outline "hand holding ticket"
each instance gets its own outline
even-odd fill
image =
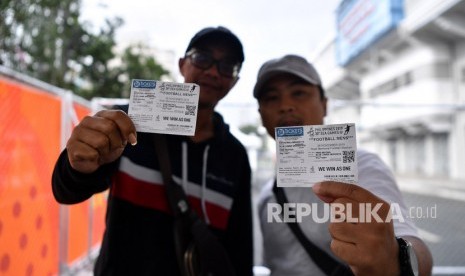
[[[333,125],[321,125],[286,127],[279,127],[275,129],[276,145],[276,149],[278,158],[277,165],[277,185],[280,187],[310,187],[317,182],[326,181],[333,181],[349,183],[353,184],[357,182],[358,175],[356,149],[355,124],[335,124]]]
[[[131,91],[128,114],[135,126],[138,132],[162,133],[167,134],[194,136],[195,132],[200,88],[197,84],[187,83],[182,83],[164,82],[152,80],[141,80],[133,79],[131,85]]]

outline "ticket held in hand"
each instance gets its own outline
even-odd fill
[[[190,83],[183,83],[165,82],[153,80],[147,80],[133,79],[131,83],[131,91],[128,114],[134,123],[137,131],[141,132],[158,133],[178,135],[194,136],[196,124],[200,87],[196,84]]]
[[[275,131],[277,159],[277,185],[280,187],[310,187],[317,182],[326,181],[335,181],[354,184],[357,183],[358,175],[355,126],[352,122],[348,124],[318,125],[283,127],[277,127]]]

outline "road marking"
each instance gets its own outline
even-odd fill
[[[440,187],[442,186],[432,184],[426,185],[424,183],[418,182],[420,180],[408,180],[398,179],[398,185],[401,190],[407,192],[422,195],[439,197],[447,199],[451,199],[459,201],[465,201],[465,191],[454,188],[448,187]]]
[[[465,266],[434,266],[432,272],[433,275],[464,275],[465,273]]]

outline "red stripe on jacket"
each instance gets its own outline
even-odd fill
[[[161,183],[152,183],[137,179],[134,178],[123,172],[119,171],[113,181],[112,190],[112,195],[137,205],[171,214],[171,211],[168,204],[165,192],[164,185]],[[211,226],[224,230],[227,226],[229,215],[229,210],[207,201],[205,204],[206,209]],[[199,216],[203,217],[200,198],[188,196],[189,203]]]

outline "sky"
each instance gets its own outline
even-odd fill
[[[125,23],[116,33],[117,43],[122,47],[128,44],[140,42],[160,50],[172,52],[176,58],[174,62],[183,55],[190,39],[196,32],[205,27],[222,25],[228,28],[238,36],[243,43],[245,55],[245,61],[242,68],[239,81],[233,89],[219,105],[217,109],[223,114],[229,123],[243,124],[243,121],[255,121],[258,117],[256,110],[256,102],[252,95],[253,88],[259,68],[266,61],[289,53],[298,54],[310,59],[318,47],[334,35],[336,26],[335,21],[335,12],[340,0],[224,0],[199,0],[195,1],[183,0],[155,1],[139,0],[82,0],[82,18],[93,23],[96,27],[102,24],[102,19],[117,16],[124,18]],[[243,112],[252,109],[256,112]]]

